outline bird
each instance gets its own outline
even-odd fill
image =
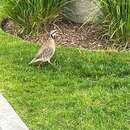
[[[44,43],[46,44],[42,45],[38,52],[37,52],[35,56],[29,64],[29,65],[32,64],[40,62],[39,66],[40,68],[40,66],[43,62],[47,62],[51,64],[52,64],[51,61],[50,61],[53,56],[55,52],[56,46],[55,42],[55,38],[57,33],[57,30],[53,30],[49,33],[49,37],[48,40]]]

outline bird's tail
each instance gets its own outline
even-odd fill
[[[33,59],[30,63],[29,61],[29,65],[33,64],[34,62],[35,64],[35,59]]]

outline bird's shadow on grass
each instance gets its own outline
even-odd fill
[[[54,71],[58,70],[58,66],[55,66],[57,65],[53,63],[51,64],[47,62],[43,63],[36,63],[28,66],[32,66],[38,69],[39,70],[45,70],[43,69],[48,70],[56,70]]]

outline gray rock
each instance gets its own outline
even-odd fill
[[[66,5],[66,7],[64,9],[64,16],[70,20],[75,22],[77,23],[81,23],[90,22],[90,21],[94,22],[98,21],[98,16],[103,14],[101,13],[100,9],[99,4],[97,1],[97,0],[71,0],[73,1]]]
[[[20,118],[16,113],[14,110],[5,98],[0,94],[0,130],[29,130],[25,124],[24,124]]]

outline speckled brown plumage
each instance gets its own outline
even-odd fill
[[[53,30],[50,34],[50,36],[46,43],[43,45],[42,46],[39,50],[37,54],[36,54],[34,58],[29,64],[37,63],[38,62],[42,62],[40,63],[45,62],[47,62],[52,63],[50,61],[53,56],[55,52],[55,40],[54,39],[55,33]]]

